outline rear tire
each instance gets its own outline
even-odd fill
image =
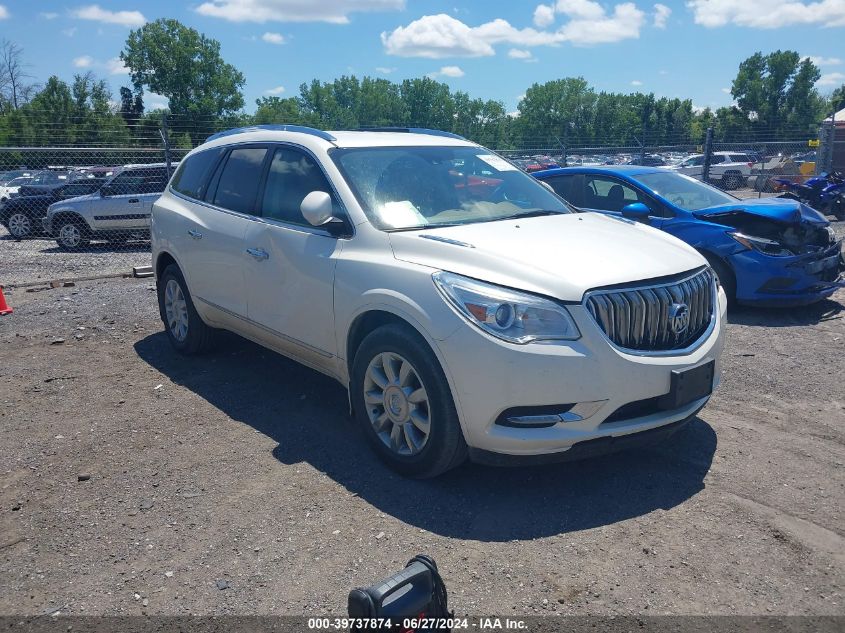
[[[741,175],[737,174],[727,174],[723,176],[722,183],[724,190],[735,190],[741,187],[743,183],[743,179]]]
[[[157,290],[160,314],[169,340],[176,351],[185,355],[193,355],[205,352],[212,346],[214,330],[204,323],[195,308],[183,276],[177,265],[172,264],[167,266],[157,283]]]
[[[376,454],[390,467],[404,476],[415,478],[432,478],[460,465],[467,458],[467,449],[448,382],[434,354],[424,339],[408,325],[389,324],[378,328],[364,338],[354,356],[350,386],[354,415]]]
[[[31,236],[34,232],[34,228],[32,219],[24,213],[17,212],[10,215],[6,221],[6,224],[10,233],[14,239],[21,240]]]

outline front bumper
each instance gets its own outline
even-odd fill
[[[807,305],[825,299],[842,287],[842,274],[845,269],[845,258],[842,251],[843,241],[839,241],[816,253],[793,257],[773,257],[750,251],[743,251],[732,255],[729,259],[737,277],[737,300],[743,304],[782,306]]]
[[[475,456],[491,453],[514,456],[534,456],[561,453],[590,440],[612,441],[617,438],[655,429],[690,418],[708,401],[709,395],[673,410],[661,410],[647,404],[670,392],[672,370],[688,369],[716,360],[713,388],[720,382],[719,358],[723,345],[723,321],[726,305],[724,294],[720,292],[719,317],[709,335],[690,354],[675,356],[654,356],[629,353],[612,346],[582,305],[570,306],[570,311],[582,335],[578,341],[514,345],[493,338],[470,326],[460,328],[437,346],[449,378],[467,444]],[[596,403],[595,410],[583,419],[562,419],[552,425],[532,428],[502,424],[503,414],[522,408],[530,412],[540,407],[554,413],[561,404]]]

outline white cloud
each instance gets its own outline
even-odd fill
[[[659,75],[665,76],[669,74],[669,71],[668,71],[664,69],[659,71]]]
[[[0,4],[0,20],[7,19],[10,17],[10,13],[5,5]]]
[[[839,86],[845,83],[845,74],[838,72],[831,72],[833,73],[828,73],[821,76],[816,85],[821,86]]]
[[[520,102],[525,99],[526,95],[524,92],[517,97],[517,102]]]
[[[147,111],[166,109],[169,107],[169,100],[162,95],[155,93],[146,93],[144,96],[144,104]]]
[[[693,11],[695,23],[710,28],[721,27],[729,24],[751,28],[770,29],[803,24],[818,24],[826,27],[845,26],[845,0],[821,0],[809,3],[793,0],[767,0],[755,2],[732,0],[688,0],[687,7]]]
[[[564,42],[569,42],[577,46],[616,42],[621,40],[638,37],[645,20],[645,13],[629,2],[615,5],[612,14],[608,14],[601,5],[590,0],[558,0],[554,10],[571,18],[556,31],[539,30],[532,28],[517,29],[504,19],[496,19],[473,28],[448,14],[427,15],[395,29],[391,32],[382,32],[381,38],[386,52],[391,55],[410,57],[440,58],[455,57],[479,57],[495,55],[494,45],[501,44],[524,47],[558,45]]]
[[[558,0],[557,10],[573,18],[558,31],[568,42],[583,46],[596,44],[617,42],[626,39],[637,39],[645,20],[645,14],[632,3],[628,2],[615,5],[613,13],[608,15],[603,7],[597,3],[586,0],[566,0],[566,5],[574,5],[563,11],[561,7],[565,0]]]
[[[279,95],[285,92],[285,88],[282,86],[278,86],[273,88],[265,90],[265,94],[275,95]]]
[[[424,57],[428,58],[493,56],[495,52],[491,45],[478,36],[477,32],[462,22],[446,14],[421,17],[404,27],[398,27],[390,33],[382,32],[381,38],[386,52],[391,55],[407,57]]]
[[[120,75],[129,73],[129,69],[125,66],[123,62],[120,58],[116,57],[117,58],[112,58],[106,61],[103,65],[107,71],[111,75]]]
[[[89,68],[94,62],[93,58],[87,55],[83,55],[73,59],[73,63],[74,67],[79,68]]]
[[[536,7],[534,12],[533,21],[536,26],[540,28],[546,28],[555,22],[555,12],[553,6],[545,5],[541,4]]]
[[[731,88],[730,88],[724,87],[726,88],[721,88],[721,92],[725,93],[726,94],[731,94]]]
[[[638,87],[643,85],[643,82],[639,80],[633,80],[630,82],[631,86],[633,86]]]
[[[396,71],[398,69],[394,67],[378,67],[375,69],[378,73],[382,74],[386,74],[384,75],[390,74]]]
[[[458,66],[443,66],[440,70],[435,72],[429,73],[428,77],[435,78],[441,76],[453,78],[459,78],[465,75],[464,71]]]
[[[132,10],[114,11],[101,8],[98,4],[94,4],[77,8],[71,12],[75,18],[111,24],[115,24],[128,27],[135,27],[142,26],[147,20],[141,12]]]
[[[348,24],[350,13],[370,11],[390,11],[405,9],[405,0],[323,0],[318,2],[311,0],[207,0],[194,9],[202,15],[219,18],[233,22],[326,22],[338,24]]]
[[[265,42],[277,45],[281,45],[285,43],[285,39],[280,33],[270,32],[265,32],[260,38]]]
[[[660,29],[665,29],[667,24],[668,19],[671,15],[672,11],[668,6],[659,3],[654,5],[655,12],[653,18],[653,26]]]
[[[39,16],[40,17],[47,20],[51,20],[55,19],[60,16],[59,15],[58,13],[54,12],[41,12],[40,11]]]
[[[842,64],[842,59],[835,57],[811,56],[807,56],[801,59],[808,59],[812,62],[817,66],[834,66]]]
[[[68,37],[73,37],[77,31],[77,27],[71,27],[69,28],[61,30],[63,34]]]
[[[533,55],[531,51],[523,49],[517,49],[513,48],[508,51],[508,57],[512,59],[516,59],[521,60],[527,62],[534,62],[538,61]]]

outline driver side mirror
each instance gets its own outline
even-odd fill
[[[106,185],[104,185],[99,189],[99,193],[101,197],[108,197],[114,195],[114,191],[113,190],[110,186]]]
[[[318,227],[322,227],[331,224],[343,224],[343,220],[334,216],[334,210],[332,198],[328,193],[321,191],[312,191],[303,200],[300,207],[301,212],[306,221],[313,226]]]
[[[650,215],[651,211],[645,204],[638,202],[626,205],[621,210],[622,217],[637,221],[646,221]]]

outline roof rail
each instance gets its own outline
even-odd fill
[[[304,126],[283,124],[263,124],[231,129],[216,133],[207,138],[206,142],[232,135],[258,131],[282,131],[295,132],[312,135],[327,141],[333,142],[337,139],[327,132],[313,128]]]
[[[467,140],[465,137],[449,132],[433,129],[413,127],[363,127],[352,131],[373,132],[382,132],[409,133],[436,136],[451,138],[461,140]]]

